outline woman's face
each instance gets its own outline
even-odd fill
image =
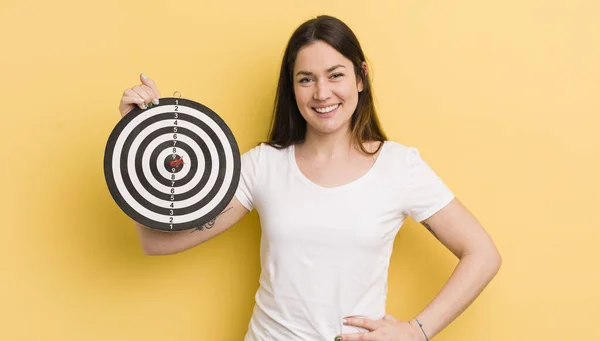
[[[307,129],[322,134],[328,134],[336,132],[349,130],[351,117],[357,107],[358,99],[358,93],[363,90],[363,82],[357,79],[352,62],[326,43],[321,41],[317,41],[300,49],[295,62],[293,73],[294,90],[299,111],[307,122]]]

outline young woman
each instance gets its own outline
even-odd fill
[[[255,208],[259,212],[262,230],[260,286],[256,294],[256,302],[245,341],[296,340],[334,340],[419,341],[431,339],[467,308],[500,269],[501,257],[485,230],[420,156],[417,149],[387,140],[377,119],[364,54],[354,33],[341,20],[328,16],[320,16],[302,24],[291,36],[283,58],[275,103],[274,116],[268,140],[242,155],[242,172],[239,187],[234,198],[210,229],[200,226],[195,233],[183,232],[163,233],[135,223],[144,252],[152,255],[177,253],[198,245],[226,230]],[[407,216],[421,223],[460,260],[454,272],[437,296],[410,321],[401,321],[385,313],[389,261],[395,237]],[[124,91],[119,110],[123,116],[137,105],[144,110],[152,102],[159,103],[160,93],[154,82],[142,74],[140,84]]]

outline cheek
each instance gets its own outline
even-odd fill
[[[344,83],[339,89],[339,96],[346,102],[352,103],[357,102],[358,98],[358,93],[357,88],[355,83],[347,82],[349,83]]]
[[[300,107],[304,107],[310,101],[312,97],[312,93],[310,92],[309,88],[303,87],[295,87],[294,92],[295,90],[295,98],[297,103]]]

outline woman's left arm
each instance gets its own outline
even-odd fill
[[[454,198],[449,204],[427,219],[421,222],[428,230],[460,260],[457,266],[442,289],[426,307],[414,317],[421,323],[423,330],[430,340],[462,313],[479,295],[499,270],[502,261],[499,252],[487,232],[470,212],[458,199]],[[419,328],[414,319],[409,322]]]
[[[341,335],[334,340],[350,341],[357,340],[390,341],[417,341],[431,339],[447,326],[469,306],[479,295],[499,270],[501,263],[501,256],[488,234],[471,213],[462,204],[458,199],[454,198],[450,203],[427,219],[421,222],[428,230],[456,256],[461,259],[445,285],[431,302],[413,319],[407,322],[397,320],[392,315],[387,315],[378,321],[360,317],[345,317],[345,324],[362,328],[368,331]]]

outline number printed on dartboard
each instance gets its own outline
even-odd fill
[[[170,163],[171,169],[171,185],[170,196],[171,202],[169,206],[169,218],[168,223],[171,230],[173,229],[173,225],[175,222],[173,217],[175,205],[175,183],[177,178],[176,173],[180,170],[183,165],[183,157],[180,155],[178,155],[177,146],[177,137],[178,117],[179,101],[175,99],[174,115],[172,143],[173,143],[172,152],[172,159]]]

